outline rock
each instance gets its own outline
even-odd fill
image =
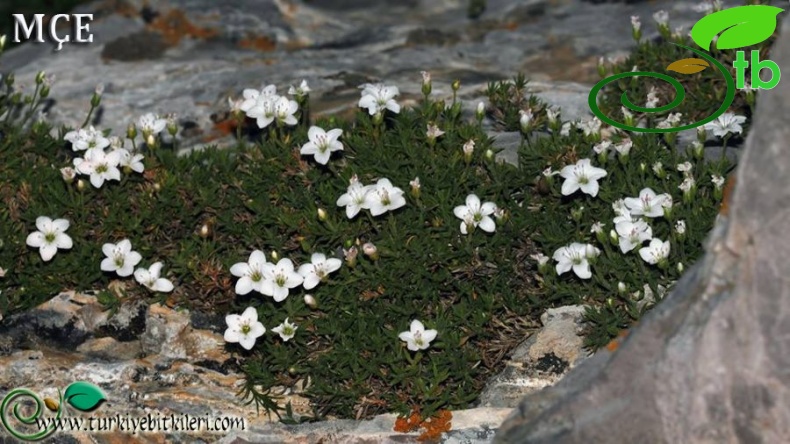
[[[583,347],[583,338],[580,334],[583,320],[584,306],[565,306],[547,310],[541,317],[543,328],[534,333],[513,351],[505,369],[489,381],[479,400],[479,405],[487,407],[516,407],[524,396],[554,384],[586,357]]]
[[[556,385],[527,397],[497,432],[496,443],[685,442],[721,443],[725,442],[776,443],[790,440],[790,356],[786,339],[790,326],[786,321],[788,283],[786,279],[790,250],[786,235],[786,210],[790,205],[790,191],[784,186],[790,166],[790,158],[781,154],[785,150],[790,130],[781,120],[790,113],[790,83],[782,82],[760,98],[744,155],[736,173],[737,183],[728,211],[721,215],[708,241],[704,258],[687,272],[667,298],[640,321],[615,352],[602,351],[580,365]],[[781,66],[790,63],[790,41],[780,37],[771,52],[771,59]],[[790,21],[784,19],[780,36],[790,35]]]
[[[95,1],[78,7],[78,12],[96,14],[90,28],[95,42],[83,45],[65,45],[61,51],[53,52],[51,43],[21,45],[2,55],[2,72],[15,71],[18,85],[30,85],[39,70],[56,75],[46,119],[72,127],[82,124],[91,95],[98,83],[105,86],[101,107],[92,124],[122,135],[128,124],[147,112],[177,114],[181,150],[215,144],[230,145],[234,141],[224,122],[228,96],[239,96],[242,90],[272,83],[281,91],[305,78],[312,89],[310,106],[314,116],[346,114],[355,111],[361,82],[380,81],[399,86],[403,105],[420,98],[420,70],[433,72],[435,98],[450,98],[452,80],[461,79],[460,97],[475,100],[483,96],[488,83],[524,72],[554,106],[562,106],[565,119],[588,114],[587,93],[597,79],[597,58],[624,55],[634,46],[630,36],[630,15],[642,16],[647,39],[656,32],[649,24],[652,13],[662,8],[669,11],[673,27],[692,24],[702,15],[690,8],[697,1],[593,4],[582,0],[528,0],[514,3],[507,0],[489,0],[481,19],[469,20],[466,3],[455,0],[397,2],[345,0],[327,2],[287,0],[239,0],[220,2],[205,0],[169,0],[152,3],[142,0]]]

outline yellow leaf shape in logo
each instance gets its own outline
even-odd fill
[[[703,59],[695,58],[688,58],[679,60],[672,63],[665,69],[683,74],[692,74],[703,71],[705,69],[710,66],[708,62]]]

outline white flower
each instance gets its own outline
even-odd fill
[[[727,112],[715,118],[715,120],[704,125],[704,128],[708,131],[712,131],[714,136],[725,137],[728,133],[739,134],[743,131],[741,126],[746,120],[746,116],[739,116],[729,112]]]
[[[461,230],[461,234],[467,234],[469,229],[473,229],[479,226],[482,229],[487,232],[494,232],[496,228],[494,220],[490,216],[496,211],[497,207],[495,203],[489,202],[481,203],[480,199],[474,194],[469,194],[466,198],[466,205],[456,206],[453,211],[456,217],[462,219]]]
[[[600,134],[602,123],[598,117],[593,118],[588,120],[581,121],[581,127],[583,131],[585,136],[596,135]]]
[[[248,307],[242,315],[230,314],[226,316],[226,323],[228,327],[224,333],[224,341],[232,343],[238,343],[248,351],[255,345],[256,339],[264,334],[266,330],[264,326],[258,320],[257,310],[253,307]]]
[[[564,196],[572,194],[581,188],[582,192],[594,197],[598,194],[599,188],[598,180],[606,176],[607,172],[603,169],[592,166],[590,159],[581,159],[574,165],[565,166],[561,171],[559,175],[565,179],[563,183],[561,191]]]
[[[144,169],[144,165],[142,161],[145,157],[141,154],[133,154],[129,151],[123,148],[114,150],[118,152],[120,160],[119,161],[119,166],[123,168],[128,168],[138,173],[143,173]]]
[[[629,154],[631,149],[633,145],[633,142],[629,139],[625,139],[625,140],[614,146],[615,151],[621,156],[625,156]]]
[[[439,129],[438,126],[432,124],[428,124],[430,125],[427,125],[426,137],[431,140],[433,140],[439,137],[444,134],[445,134],[445,132]]]
[[[721,176],[715,175],[711,175],[711,180],[717,190],[721,189],[725,182],[725,178]]]
[[[313,253],[311,257],[311,263],[302,264],[297,271],[303,278],[303,286],[307,291],[315,287],[331,273],[338,270],[342,264],[342,260],[335,258],[327,258],[323,253]]]
[[[274,103],[274,116],[279,124],[295,125],[299,122],[294,115],[298,109],[298,103],[285,97],[279,97]]]
[[[624,106],[621,106],[621,111],[625,119],[628,120],[633,118],[633,114],[629,109]]]
[[[279,260],[276,265],[269,263],[263,264],[265,280],[263,284],[263,294],[273,297],[276,302],[280,302],[287,298],[290,289],[297,287],[303,283],[304,279],[301,275],[295,272],[293,263],[289,258],[284,258]]]
[[[371,191],[374,187],[370,185],[364,186],[359,182],[357,177],[355,174],[351,179],[346,193],[340,196],[336,202],[337,206],[345,206],[347,216],[350,220],[357,215],[361,209],[369,209],[374,199]]]
[[[239,107],[240,110],[248,114],[248,117],[255,118],[248,113],[256,106],[260,106],[263,102],[268,102],[277,97],[275,85],[270,84],[261,90],[251,89],[244,89],[242,93],[243,99]]]
[[[652,239],[652,228],[645,222],[641,220],[635,222],[627,221],[623,221],[616,224],[616,230],[619,236],[619,246],[622,252],[626,253],[641,245],[644,241]]]
[[[651,240],[651,241],[648,247],[644,247],[639,250],[639,254],[644,261],[650,264],[656,264],[659,262],[668,258],[670,251],[670,244],[668,240],[663,242],[659,239],[655,238]]]
[[[693,167],[691,163],[687,161],[677,165],[676,167],[679,172],[687,173],[691,171]]]
[[[693,177],[687,176],[684,180],[679,187],[684,193],[689,193],[691,190],[695,185],[695,181]]]
[[[70,131],[64,135],[64,139],[72,143],[72,151],[84,151],[92,148],[103,149],[110,145],[110,140],[92,126],[87,129],[79,129]]]
[[[604,140],[599,143],[593,146],[593,151],[597,154],[605,154],[611,146],[612,145],[611,141],[607,140]]]
[[[560,110],[556,110],[552,108],[547,108],[546,111],[547,119],[550,124],[554,124],[556,122],[560,115]]]
[[[686,230],[686,224],[684,220],[678,220],[675,225],[675,231],[680,235],[681,235],[685,234]]]
[[[536,254],[530,255],[530,259],[531,258],[537,262],[539,266],[543,266],[543,265],[547,264],[550,258],[542,253],[540,253]]]
[[[669,14],[665,11],[661,10],[653,14],[653,17],[656,22],[659,26],[666,26],[668,22],[669,18]]]
[[[388,179],[382,178],[377,181],[376,185],[372,187],[370,193],[372,198],[369,209],[372,216],[377,216],[386,212],[395,210],[405,205],[406,203],[403,190],[392,185]]]
[[[427,349],[432,341],[437,337],[437,331],[433,329],[426,330],[423,324],[418,320],[413,320],[410,325],[410,329],[411,330],[399,333],[399,339],[407,343],[407,348],[412,351],[415,351]]]
[[[682,117],[682,113],[670,113],[663,121],[658,124],[658,128],[666,129],[669,128],[673,128],[679,126]]]
[[[604,225],[602,222],[598,221],[593,224],[591,228],[591,233],[597,234],[603,232]]]
[[[134,276],[137,282],[153,291],[160,292],[168,292],[172,291],[174,287],[170,280],[160,277],[161,271],[163,265],[162,262],[156,262],[147,269],[143,268],[139,268],[134,272]]]
[[[571,129],[574,124],[571,122],[564,122],[561,127],[560,131],[560,135],[563,136],[569,136],[570,132]]]
[[[617,200],[613,202],[612,207],[614,211],[617,216],[627,215],[630,216],[630,211],[626,205],[624,199],[617,199]]]
[[[470,156],[471,156],[474,150],[475,146],[475,142],[472,138],[463,145],[462,150],[465,156],[469,157]]]
[[[57,219],[53,220],[45,216],[41,216],[36,219],[36,227],[38,231],[33,232],[29,234],[26,240],[27,245],[34,248],[39,248],[40,255],[43,261],[48,261],[52,259],[59,249],[69,249],[73,247],[72,239],[65,232],[69,227],[69,222],[65,219]]]
[[[141,261],[142,257],[138,252],[132,250],[131,242],[127,239],[123,239],[118,244],[106,243],[102,246],[102,251],[106,257],[101,263],[101,270],[111,272],[115,272],[122,277],[132,276],[135,266]]]
[[[656,175],[660,176],[663,175],[664,169],[663,170],[663,165],[659,160],[652,165],[652,169]]]
[[[311,90],[308,85],[307,81],[303,79],[298,87],[290,86],[288,91],[288,95],[303,96],[310,92]]]
[[[632,28],[633,30],[637,31],[641,29],[641,24],[639,16],[631,16],[631,20]]]
[[[315,161],[323,165],[327,164],[332,152],[335,151],[343,150],[343,144],[337,140],[342,134],[342,129],[333,129],[328,132],[317,126],[311,126],[308,132],[309,141],[301,147],[300,153],[303,155],[314,155]]]
[[[71,183],[74,179],[76,177],[77,171],[70,167],[65,167],[60,169],[61,175],[63,179],[66,183]]]
[[[137,122],[137,126],[141,131],[145,137],[151,135],[155,135],[159,133],[164,130],[167,124],[167,120],[160,117],[152,113],[147,113],[139,118]]]
[[[82,174],[90,175],[90,182],[95,188],[99,188],[103,185],[105,181],[113,180],[120,181],[121,177],[119,168],[117,168],[121,160],[121,156],[117,149],[107,154],[103,149],[94,148],[86,151],[84,158],[74,158],[73,163],[77,171]]]
[[[234,114],[240,113],[245,111],[242,108],[242,104],[244,103],[244,99],[234,99],[230,97],[227,98],[228,102],[228,107],[231,113]]]
[[[667,195],[663,194],[658,196],[651,188],[643,188],[640,192],[638,197],[629,197],[624,200],[625,205],[629,210],[631,215],[636,216],[642,215],[653,218],[663,216],[663,211],[662,204]]]
[[[560,171],[553,171],[551,167],[547,167],[542,173],[543,176],[548,177],[552,177],[552,176],[560,174]]]
[[[568,246],[562,247],[555,251],[552,258],[557,261],[556,270],[557,274],[560,275],[572,269],[577,276],[582,279],[589,279],[592,275],[588,258],[588,254],[592,253],[593,256],[596,256],[597,249],[592,245],[579,243],[574,242]]]
[[[362,108],[367,108],[370,115],[374,115],[388,109],[394,113],[399,113],[401,107],[393,98],[400,94],[398,88],[394,86],[386,86],[382,84],[365,84],[360,87],[363,89],[362,96],[359,101],[358,106]]]
[[[648,91],[646,104],[645,105],[646,108],[655,108],[658,106],[659,100],[657,93],[657,92],[654,87],[651,86],[649,91]]]
[[[278,333],[283,341],[287,341],[292,338],[293,338],[298,327],[294,324],[290,323],[287,317],[284,322],[272,329],[272,331]]]
[[[263,252],[257,249],[251,253],[247,262],[242,262],[234,264],[230,269],[231,274],[240,278],[237,282],[235,288],[235,292],[240,295],[245,295],[254,290],[263,295],[264,285],[266,279],[264,271],[267,261]]]

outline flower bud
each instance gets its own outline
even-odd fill
[[[271,255],[272,260],[274,261],[278,261],[279,259],[279,255],[276,250],[272,250]]]
[[[211,229],[210,225],[207,223],[202,225],[198,233],[201,238],[208,238],[211,234]]]
[[[477,106],[475,115],[478,122],[479,123],[482,121],[485,115],[485,106],[483,102],[479,102]]]
[[[50,86],[46,84],[44,84],[41,88],[40,93],[39,91],[40,98],[45,98],[49,96],[50,90]]]
[[[61,169],[60,170],[63,180],[68,184],[72,184],[76,176],[76,172],[73,168],[69,167],[65,167]]]
[[[356,264],[356,260],[358,253],[356,246],[352,246],[347,250],[345,249],[343,250],[345,258],[346,263],[350,268],[354,268]]]
[[[127,138],[133,140],[135,139],[137,134],[137,130],[135,125],[134,123],[130,123],[127,128],[126,134]]]
[[[415,198],[420,198],[421,186],[419,178],[420,177],[414,177],[416,178],[411,181],[410,180],[411,191],[411,195]]]
[[[619,238],[615,230],[613,228],[611,231],[610,229],[609,238],[610,242],[614,245],[617,245],[619,242]]]
[[[15,75],[12,73],[6,75],[4,80],[7,87],[11,87],[14,84],[15,80]]]
[[[368,256],[371,260],[375,261],[379,259],[379,255],[377,247],[372,243],[371,242],[367,242],[362,246],[362,250],[365,255]]]
[[[304,297],[304,301],[306,305],[313,309],[317,308],[317,302],[315,298],[311,295],[307,293]]]
[[[319,221],[323,222],[327,220],[328,216],[326,210],[325,210],[322,208],[318,208],[317,213],[317,214]]]
[[[156,140],[153,134],[148,134],[146,138],[146,144],[150,147],[154,146],[156,141]]]
[[[178,126],[175,119],[176,119],[175,115],[172,115],[168,116],[167,121],[166,128],[171,137],[175,137],[178,131]]]
[[[44,82],[45,78],[45,73],[43,70],[38,72],[35,78],[35,82],[37,85],[41,85]]]
[[[647,167],[648,166],[644,163],[640,163],[640,169],[643,174],[646,171]]]
[[[7,37],[4,33],[4,35],[0,36],[0,51],[1,53],[4,49],[6,42]]]
[[[692,155],[694,159],[698,160],[702,160],[704,157],[704,145],[698,141],[694,141],[692,144]]]
[[[583,216],[583,213],[584,207],[582,206],[578,207],[571,210],[571,215],[572,219],[578,223],[579,222],[580,222]]]
[[[470,139],[464,144],[462,148],[465,162],[468,163],[471,161],[474,150],[475,144],[474,140]]]
[[[605,78],[607,74],[607,70],[604,62],[604,58],[600,56],[599,61],[597,67],[598,73],[601,78]]]
[[[423,71],[421,72],[423,80],[422,87],[422,92],[426,97],[430,95],[432,88],[431,75],[428,71]]]
[[[622,294],[625,294],[627,291],[627,287],[625,283],[621,282],[619,282],[618,285],[618,292]]]
[[[77,187],[78,191],[84,191],[86,187],[86,184],[84,180],[80,179],[78,179],[77,182]]]
[[[373,121],[375,125],[380,125],[383,121],[383,117],[384,119],[383,113],[380,111],[374,115]]]
[[[682,262],[679,262],[677,265],[677,270],[679,274],[682,274],[684,271],[684,266]]]
[[[495,156],[493,151],[491,149],[487,149],[484,154],[486,159],[486,160],[490,161],[494,159]]]
[[[456,79],[451,85],[452,90],[455,92],[457,92],[460,88],[460,86],[461,84],[459,79]]]

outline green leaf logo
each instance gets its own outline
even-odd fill
[[[739,48],[756,44],[765,40],[772,35],[777,25],[777,15],[785,10],[781,8],[765,5],[748,5],[726,9],[713,13],[699,20],[693,27],[691,31],[691,36],[695,43],[709,52],[711,44],[716,35],[721,33],[715,47],[720,50]]]
[[[75,408],[82,411],[88,411],[98,406],[101,401],[106,400],[106,397],[99,387],[87,382],[79,381],[69,385],[66,389],[64,396],[65,401]]]

